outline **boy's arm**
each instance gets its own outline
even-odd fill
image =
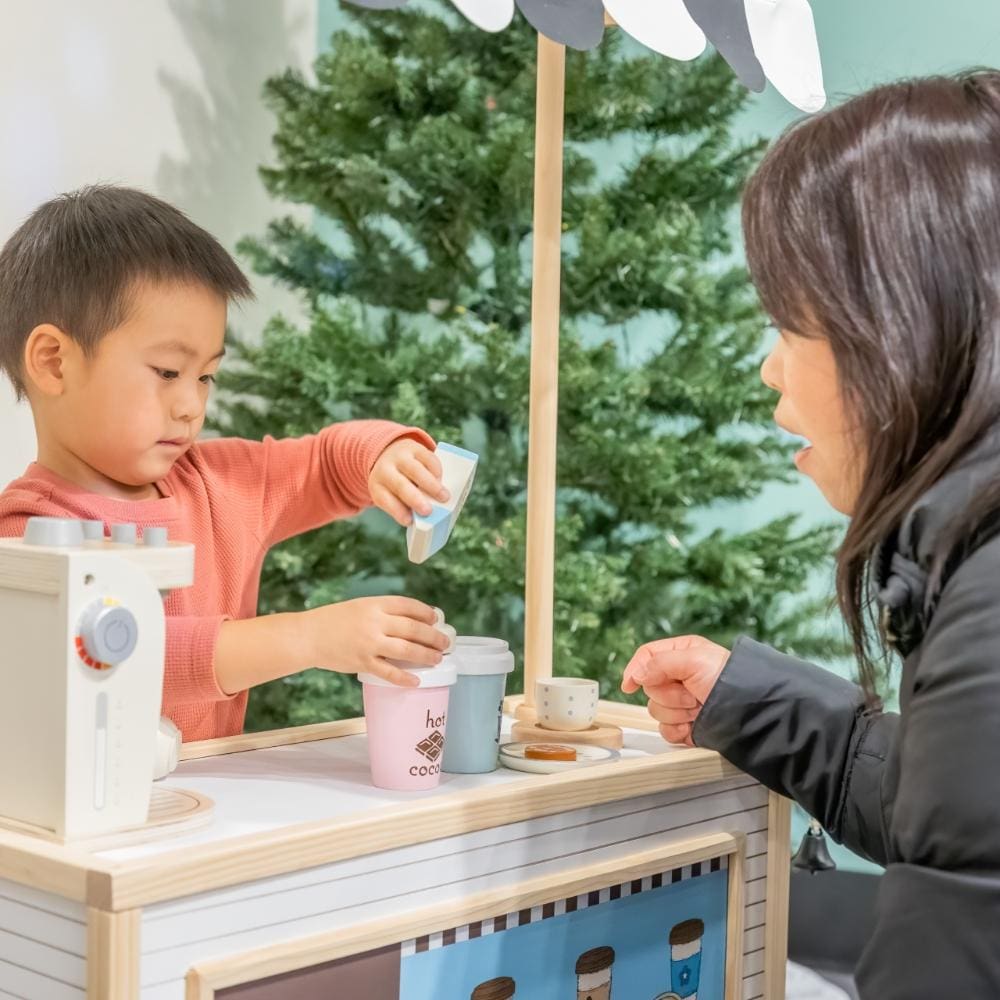
[[[164,679],[164,705],[223,701],[258,684],[297,672],[310,666],[299,616],[294,614],[274,614],[246,620],[232,620],[222,616],[168,616],[166,620],[166,655]]]
[[[398,683],[413,684],[415,679],[392,664],[393,659],[426,666],[437,666],[449,640],[435,626],[435,609],[409,598],[392,596],[362,598],[339,604],[327,605],[301,612],[265,615],[250,619],[182,618],[168,619],[168,646],[165,703],[220,701],[254,686],[316,666],[348,673],[367,671]]]
[[[333,424],[316,434],[284,439],[265,438],[262,442],[233,439],[208,440],[199,445],[200,457],[224,485],[228,480],[237,491],[254,490],[258,499],[259,522],[256,529],[259,541],[267,547],[340,518],[352,516],[372,504],[367,480],[379,456],[395,441],[409,436],[433,450],[435,442],[422,430],[387,421],[369,420]]]
[[[235,691],[230,693],[221,688],[216,676],[216,649],[222,625],[226,618],[222,615],[194,616],[167,616],[163,692],[164,711],[168,711],[171,705],[210,702],[228,700]]]

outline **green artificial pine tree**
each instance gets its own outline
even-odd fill
[[[407,562],[403,531],[378,512],[290,541],[271,553],[262,576],[261,612],[296,609],[370,593],[402,592],[442,607],[460,633],[503,636],[520,652],[523,630],[528,363],[536,36],[521,18],[499,36],[481,32],[447,9],[427,4],[394,12],[359,11],[315,64],[315,84],[290,71],[268,82],[266,98],[277,115],[277,167],[261,172],[273,196],[317,209],[315,228],[284,218],[244,246],[257,270],[303,292],[310,309],[308,330],[274,318],[259,344],[238,343],[236,367],[224,373],[216,426],[224,433],[247,437],[299,435],[344,418],[382,417],[422,426],[437,438],[466,444],[482,455],[475,487],[447,549],[422,567]],[[741,631],[809,656],[833,651],[821,600],[802,598],[811,571],[829,555],[833,529],[797,532],[790,517],[748,533],[698,532],[697,512],[718,501],[750,499],[790,470],[789,447],[772,428],[773,396],[759,383],[759,352],[765,325],[744,270],[732,263],[733,208],[762,147],[733,140],[732,124],[746,97],[727,66],[715,55],[687,65],[635,50],[612,30],[596,52],[568,54],[554,667],[558,673],[599,678],[603,696],[615,697],[622,669],[637,645],[669,633],[699,632],[727,644]],[[254,691],[247,728],[297,724],[360,713],[360,691],[355,678],[314,670]]]

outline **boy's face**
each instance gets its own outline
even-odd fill
[[[131,312],[125,322],[104,336],[92,358],[82,358],[67,373],[67,390],[59,404],[62,442],[93,469],[114,482],[137,487],[161,480],[188,449],[201,430],[210,389],[224,351],[227,303],[213,291],[198,285],[142,285],[136,288]]]

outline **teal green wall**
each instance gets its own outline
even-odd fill
[[[875,85],[902,77],[951,72],[969,66],[1000,66],[1000,0],[952,0],[946,3],[928,0],[812,0],[824,69],[826,89],[833,104]],[[806,524],[829,521],[833,516],[817,490],[807,479],[788,485],[769,485],[755,501],[745,504],[719,507],[705,513],[704,527],[725,526],[733,530],[747,529],[789,511],[799,512]],[[774,137],[801,115],[770,87],[764,94],[754,96],[739,126],[748,135]],[[344,24],[337,0],[319,0],[318,47],[324,49],[332,31]],[[865,870],[874,867],[833,844],[834,857],[842,868]],[[799,812],[793,820],[793,839],[796,844],[805,828],[806,818]],[[827,571],[816,585],[832,589],[832,574]],[[840,673],[846,669],[844,664],[829,664]]]

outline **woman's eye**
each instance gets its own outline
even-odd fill
[[[209,385],[216,383],[216,376],[213,374],[209,374],[200,377],[200,381],[204,384]]]
[[[155,368],[154,369],[158,376],[165,380],[171,380],[176,379],[180,373],[174,370],[170,370]]]

